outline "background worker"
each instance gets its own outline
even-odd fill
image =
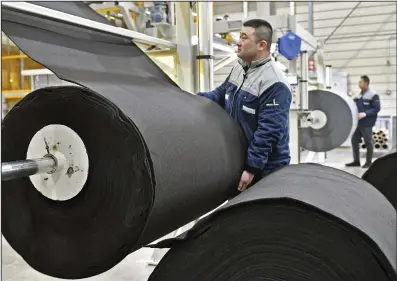
[[[347,168],[348,167],[360,166],[359,146],[361,138],[363,138],[367,149],[366,154],[366,163],[361,167],[367,168],[371,165],[372,161],[373,154],[373,150],[372,129],[376,122],[378,112],[380,111],[380,101],[379,96],[373,91],[369,88],[370,80],[368,76],[365,75],[360,78],[359,85],[361,92],[358,97],[354,99],[357,105],[359,113],[358,117],[359,121],[358,126],[352,136],[351,142],[353,151],[353,162],[346,164]]]
[[[273,33],[271,25],[266,21],[258,19],[253,19],[244,23],[240,33],[240,38],[237,45],[238,49],[237,53],[239,60],[224,83],[212,91],[198,93],[198,95],[208,98],[222,106],[241,126],[249,143],[245,168],[240,180],[238,188],[241,192],[253,183],[254,177],[256,182],[276,169],[290,163],[289,134],[289,113],[292,96],[289,84],[284,74],[271,58],[270,51]]]

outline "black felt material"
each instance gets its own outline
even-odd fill
[[[53,87],[36,90],[25,97],[8,113],[2,124],[2,161],[12,161],[25,159],[28,145],[34,134],[43,127],[50,124],[64,124],[79,134],[86,146],[89,158],[89,175],[82,192],[72,199],[64,202],[51,201],[36,191],[28,178],[2,183],[2,233],[10,244],[34,269],[51,276],[70,279],[88,277],[104,272],[115,265],[131,252],[155,240],[206,213],[237,193],[238,182],[244,165],[246,146],[244,136],[236,122],[214,103],[202,97],[195,96],[180,89],[134,44],[127,39],[2,8],[2,29],[21,50],[33,59],[51,70],[62,79],[76,83],[81,86]],[[61,5],[48,4],[53,8],[70,10],[74,7],[89,9],[86,5],[65,2]],[[79,10],[78,14],[92,14]]]
[[[352,127],[358,125],[353,122],[352,114],[358,114],[356,106],[353,102],[350,106],[341,96],[332,92],[321,90],[312,90],[308,92],[309,98],[309,110],[318,110],[322,112],[326,115],[327,119],[326,124],[320,129],[310,127],[304,128],[300,128],[299,133],[301,147],[307,150],[315,152],[324,152],[329,151],[338,147],[347,139],[354,128]]]
[[[396,210],[379,191],[363,180],[345,172],[316,164],[300,164],[285,167],[273,173],[230,201],[226,205],[200,221],[188,232],[175,239],[165,240],[155,247],[172,247],[150,276],[149,281],[244,281],[249,280],[328,281],[352,281],[397,280],[396,269]]]
[[[395,209],[397,209],[397,156],[397,152],[394,152],[376,159],[363,175],[362,178],[363,179],[371,184],[384,194],[387,199],[391,202]]]

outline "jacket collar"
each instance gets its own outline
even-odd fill
[[[369,89],[368,87],[367,89],[363,90],[362,90],[360,94],[363,95],[370,90]]]
[[[252,69],[260,66],[266,63],[271,60],[271,55],[270,55],[266,57],[255,61],[250,62],[246,62],[241,59],[238,60],[239,64],[244,68]]]

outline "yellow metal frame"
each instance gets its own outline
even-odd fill
[[[2,58],[0,59],[5,60],[11,60],[15,59],[28,58],[28,56],[24,54],[20,54],[22,55],[16,55],[2,56]]]
[[[102,13],[115,12],[120,12],[120,8],[118,7],[112,7],[110,8],[97,9],[96,11],[97,13],[101,13],[102,15]]]

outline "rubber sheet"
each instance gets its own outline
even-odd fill
[[[342,145],[354,131],[356,129],[358,122],[358,109],[352,98],[348,97],[347,95],[339,94],[330,91],[318,90],[312,90],[308,92],[309,98],[309,109],[315,111],[319,111],[325,114],[326,120],[324,126],[318,128],[314,127],[300,128],[299,132],[300,138],[300,143],[301,147],[307,150],[315,152],[323,152],[330,151]]]
[[[397,209],[397,185],[396,181],[397,177],[397,152],[393,152],[379,158],[375,160],[372,164],[366,171],[361,178],[363,179],[371,184],[375,187],[388,199],[395,209]]]
[[[171,248],[157,266],[148,281],[227,281],[265,280],[318,281],[352,281],[397,280],[396,269],[396,210],[379,191],[363,180],[346,172],[317,164],[300,164],[285,167],[269,175],[213,213],[201,220],[189,231],[176,238],[162,241],[153,246]]]
[[[90,167],[87,181],[82,191],[73,199],[61,202],[52,201],[41,195],[26,178],[2,183],[2,232],[5,238],[30,266],[40,272],[54,277],[70,279],[89,277],[103,272],[114,266],[130,253],[205,214],[236,194],[245,159],[246,141],[238,125],[221,107],[206,99],[181,90],[133,43],[128,39],[2,8],[2,30],[24,53],[52,71],[61,79],[75,83],[77,86],[51,87],[35,90],[20,101],[7,115],[2,124],[2,161],[25,160],[29,142],[37,131],[48,124],[62,124],[74,130],[82,139],[87,149]],[[97,18],[85,4],[72,2],[54,3],[41,4],[77,15]]]

